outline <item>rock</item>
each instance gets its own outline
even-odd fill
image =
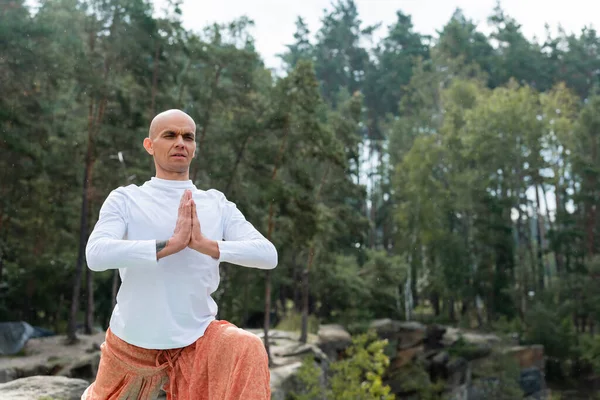
[[[544,390],[529,396],[525,397],[524,400],[549,400],[552,398],[551,394],[549,390]],[[563,397],[566,398],[572,399],[573,398],[567,397]]]
[[[314,345],[301,343],[297,343],[289,346],[279,348],[273,351],[271,355],[278,357],[294,357],[303,356],[311,354],[315,360],[321,361],[328,362],[328,358],[326,354],[318,347]]]
[[[435,324],[433,325],[427,326],[424,340],[426,349],[439,349],[444,347],[443,338],[447,330],[448,329],[440,325]]]
[[[30,376],[32,377],[20,378],[7,383],[0,384],[0,398],[4,400],[37,400],[41,398],[48,398],[64,400],[80,400],[82,394],[90,384],[84,380],[71,378],[54,376]]]
[[[91,380],[95,379],[100,361],[100,352],[95,353],[84,356],[68,364],[58,371],[56,375],[87,380]]]
[[[446,327],[446,331],[442,339],[442,344],[445,346],[451,346],[461,339],[465,342],[469,344],[478,345],[483,345],[491,347],[501,343],[501,339],[497,335],[491,334],[487,334],[471,332],[464,331],[457,328],[451,327]]]
[[[392,343],[397,343],[396,346],[398,350],[414,347],[420,345],[424,340],[426,336],[426,326],[420,323],[411,321],[405,322],[388,319],[374,320],[370,325],[370,329],[374,329],[380,338],[387,339]]]
[[[449,362],[446,367],[447,375],[447,385],[450,387],[455,387],[470,382],[470,368],[469,364],[467,360],[459,357]]]
[[[530,346],[517,346],[511,347],[503,351],[505,354],[509,354],[513,356],[519,364],[522,369],[526,369],[534,367],[539,369],[543,371],[545,368],[545,364],[544,349],[543,345],[532,345]]]
[[[8,369],[4,369],[0,370],[0,384],[8,382],[18,378],[17,371],[16,369],[12,368],[6,368]]]
[[[424,346],[415,347],[399,350],[395,358],[390,360],[390,364],[393,369],[401,368],[413,362],[418,356],[422,354],[424,350]]]
[[[432,356],[432,362],[435,364],[441,365],[445,365],[449,360],[449,355],[446,351],[442,351],[434,356],[433,358]]]
[[[519,383],[521,388],[526,396],[535,395],[542,392],[545,388],[545,379],[542,372],[538,367],[532,367],[521,370],[520,374]]]
[[[35,330],[31,325],[23,321],[17,322],[0,322],[0,355],[13,355],[19,352],[30,338],[34,335]]]
[[[291,364],[278,367],[272,368],[270,373],[271,399],[274,400],[285,400],[287,395],[297,387],[297,379],[295,379],[297,371],[301,367],[302,363],[300,360]]]
[[[329,359],[333,361],[339,358],[339,355],[349,347],[352,343],[352,337],[341,325],[333,324],[321,325],[318,331],[318,347],[326,354]]]
[[[445,398],[448,400],[469,400],[468,393],[469,393],[468,389],[468,385],[464,384],[463,385],[456,387],[452,388]]]

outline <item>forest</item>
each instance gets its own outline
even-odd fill
[[[164,109],[179,108],[192,116],[197,124],[197,155],[191,167],[191,178],[199,189],[220,189],[278,249],[279,264],[272,272],[221,264],[221,285],[213,296],[219,305],[219,317],[249,328],[295,327],[306,336],[320,323],[338,323],[357,333],[372,319],[418,320],[492,331],[518,332],[524,343],[543,343],[547,358],[560,366],[585,361],[600,374],[600,339],[594,334],[600,318],[600,215],[600,36],[591,26],[575,33],[549,29],[546,38],[526,39],[519,24],[498,5],[489,15],[490,34],[484,34],[459,8],[434,37],[414,30],[410,16],[398,9],[394,25],[364,26],[353,0],[336,0],[323,15],[319,29],[312,33],[300,15],[296,22],[296,33],[281,56],[286,70],[280,74],[266,68],[250,33],[254,21],[244,16],[194,32],[182,26],[180,4],[174,0],[159,17],[148,0],[42,0],[34,7],[22,0],[0,1],[0,321],[24,321],[71,337],[107,327],[120,280],[116,271],[94,272],[86,267],[85,246],[104,200],[115,187],[146,182],[154,173],[152,160],[141,146],[152,117]],[[373,40],[375,32],[385,32],[381,40]]]

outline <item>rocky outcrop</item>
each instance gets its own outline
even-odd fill
[[[437,382],[443,382],[445,387],[433,389],[442,391],[452,400],[473,400],[490,398],[490,394],[499,386],[505,386],[512,377],[496,377],[488,364],[493,363],[499,357],[507,356],[518,369],[513,384],[515,391],[521,389],[526,395],[536,399],[547,399],[544,375],[544,355],[543,346],[514,346],[505,342],[497,335],[466,331],[434,324],[426,326],[417,322],[404,322],[385,319],[374,321],[370,326],[379,336],[389,341],[388,352],[390,363],[386,382],[392,389],[398,399],[410,399],[419,397],[424,387],[432,387]],[[484,364],[488,370],[484,373]]]
[[[20,378],[7,383],[0,384],[0,398],[3,400],[28,400],[49,399],[72,400],[79,400],[82,394],[90,383],[84,380],[57,376],[30,376],[32,377]]]
[[[352,337],[343,326],[335,324],[330,324],[328,325],[320,325],[318,332],[318,346],[327,356],[332,361],[340,358],[345,349],[351,345],[352,341]]]
[[[297,371],[301,366],[304,358],[310,356],[314,361],[322,370],[326,370],[330,360],[320,346],[319,336],[309,335],[306,344],[299,341],[300,334],[293,332],[288,332],[276,330],[269,330],[269,340],[272,359],[271,372],[271,380],[270,384],[272,393],[271,400],[284,400],[287,394],[293,391],[298,392],[301,384],[297,378]],[[332,334],[326,337],[331,339],[334,337],[343,337],[343,333],[328,331]],[[249,330],[262,339],[264,339],[264,334],[262,330]],[[335,344],[330,346],[326,345],[324,349],[335,349]]]
[[[0,362],[0,384],[21,378],[42,375],[61,376],[85,379],[89,379],[95,375],[99,361],[99,355],[100,345],[104,339],[104,332],[99,332],[93,335],[80,335],[78,343],[71,345],[66,345],[64,336],[56,336],[31,339],[26,343],[24,350],[25,355],[20,355],[3,358]]]
[[[420,323],[382,319],[371,322],[370,326],[381,338],[389,340],[386,352],[390,359],[390,366],[384,378],[398,399],[418,399],[424,387],[433,387],[438,382],[443,382],[442,387],[436,386],[435,390],[455,400],[474,400],[487,397],[486,388],[497,386],[500,381],[493,376],[484,376],[480,373],[492,355],[501,354],[515,360],[520,373],[519,385],[525,393],[539,400],[545,399],[544,360],[544,350],[542,346],[517,346],[504,342],[496,335],[470,332],[440,325],[424,325]],[[61,382],[71,385],[78,381],[91,382],[95,378],[100,358],[99,346],[103,339],[103,334],[92,336],[82,336],[80,343],[74,346],[66,346],[55,338],[34,339],[28,343],[29,356],[9,359],[9,363],[0,368],[0,382],[21,382],[24,388],[33,387],[37,384],[60,386]],[[323,381],[330,363],[344,356],[344,352],[352,342],[350,334],[340,325],[322,325],[316,335],[310,333],[306,343],[299,343],[299,333],[271,330],[269,336],[272,359],[271,372],[272,400],[283,400],[290,391],[300,392],[300,384],[297,373],[305,357],[309,356],[322,372]],[[58,380],[26,380],[18,379],[38,375],[52,376]],[[248,330],[262,339],[263,330]],[[0,399],[7,398],[0,392]]]

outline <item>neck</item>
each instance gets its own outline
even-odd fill
[[[190,180],[189,173],[189,169],[183,172],[168,172],[157,168],[156,173],[156,178],[167,180],[171,180],[184,181]]]

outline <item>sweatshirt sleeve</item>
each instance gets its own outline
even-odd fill
[[[119,188],[111,192],[101,207],[98,220],[88,240],[86,247],[87,266],[94,271],[100,271],[130,267],[140,267],[157,264],[156,253],[156,240],[128,240],[124,238],[127,228],[127,198]]]
[[[278,255],[275,246],[260,233],[251,223],[246,220],[244,216],[233,202],[229,201],[221,194],[220,199],[223,215],[224,230],[223,241],[218,241],[220,255],[219,262],[227,262],[242,266],[263,269],[273,269],[277,266],[278,260]]]

